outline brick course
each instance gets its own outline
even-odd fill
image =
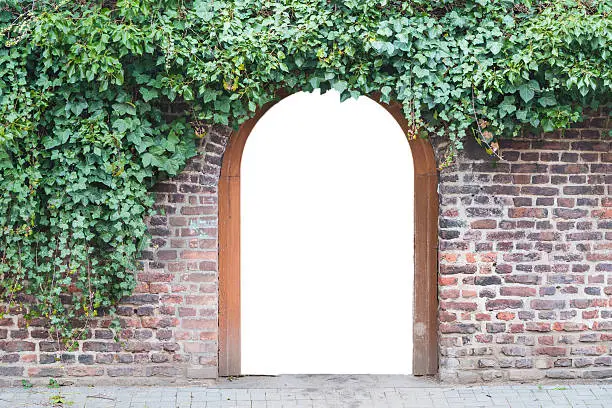
[[[594,379],[612,377],[612,141],[606,135],[610,126],[607,114],[594,114],[592,118],[569,130],[545,135],[531,135],[502,143],[504,161],[494,162],[469,143],[454,165],[440,172],[439,261],[439,327],[440,377],[447,381],[534,380],[546,377]],[[0,320],[0,385],[18,385],[21,378],[30,377],[33,381],[48,382],[47,376],[78,383],[134,383],[157,384],[194,382],[216,377],[218,344],[217,189],[221,162],[230,131],[222,127],[212,127],[201,141],[200,155],[190,161],[184,172],[175,178],[158,184],[154,190],[159,214],[147,220],[152,237],[151,246],[143,253],[136,291],[117,307],[122,327],[116,342],[107,317],[94,321],[87,339],[79,341],[77,351],[67,351],[50,338],[44,318],[26,323],[17,307]]]

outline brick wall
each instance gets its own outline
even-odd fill
[[[455,165],[440,174],[439,262],[440,340],[440,371],[442,379],[470,382],[484,380],[531,380],[543,378],[597,378],[612,377],[612,156],[608,117],[604,114],[595,114],[592,118],[567,131],[512,140],[502,144],[503,160],[496,163],[483,156],[480,150],[469,147]]]
[[[21,378],[29,377],[31,382],[47,383],[49,376],[65,383],[159,384],[196,382],[217,377],[217,187],[222,157],[229,134],[229,129],[217,127],[208,131],[207,136],[201,140],[200,155],[190,161],[184,172],[172,180],[158,184],[155,189],[157,207],[160,214],[147,220],[152,237],[150,248],[143,253],[141,270],[137,272],[139,282],[133,295],[123,300],[118,309],[122,329],[119,343],[113,339],[114,334],[108,328],[110,321],[103,318],[93,322],[89,338],[79,342],[78,351],[70,352],[59,349],[58,343],[49,336],[47,325],[43,319],[36,319],[28,324],[16,313],[6,315],[0,322],[0,386],[9,384],[20,385]]]
[[[538,136],[507,142],[503,148],[505,161],[494,163],[478,149],[468,146],[455,165],[440,174],[440,375],[443,380],[469,382],[500,379],[587,378],[612,377],[612,155],[609,140],[602,136],[602,130],[609,127],[607,115],[596,115],[578,128],[542,138]],[[217,246],[217,187],[222,158],[229,133],[228,128],[211,128],[201,144],[201,155],[193,159],[181,176],[156,186],[157,204],[163,213],[148,220],[153,241],[143,256],[143,269],[138,272],[139,285],[133,295],[123,301],[118,310],[123,328],[116,343],[104,317],[94,323],[89,338],[79,342],[78,351],[60,350],[48,333],[45,320],[34,320],[27,325],[16,309],[0,320],[0,385],[17,384],[27,376],[34,382],[48,382],[49,376],[70,383],[158,384],[200,382],[217,376],[218,301]]]

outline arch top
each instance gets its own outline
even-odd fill
[[[221,172],[221,178],[228,178],[239,177],[242,154],[247,140],[256,124],[269,109],[290,95],[288,92],[279,92],[279,99],[266,104],[256,111],[254,116],[243,123],[238,130],[232,133],[225,152]],[[418,176],[428,175],[437,176],[437,167],[434,152],[430,142],[425,139],[408,140],[414,164],[415,177]],[[404,133],[408,133],[409,126],[401,104],[393,101],[388,104],[380,101],[377,94],[366,96],[375,101],[387,111],[396,121]]]

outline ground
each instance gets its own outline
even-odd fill
[[[468,407],[557,408],[574,407],[603,408],[612,406],[612,382],[599,382],[575,384],[534,384],[526,385],[512,384],[473,386],[441,384],[431,380],[400,376],[306,376],[244,377],[229,381],[224,379],[208,387],[197,386],[185,387],[168,386],[160,387],[112,387],[108,386],[51,388],[39,386],[28,388],[0,388],[0,408],[66,407],[79,408],[176,408],[242,407],[261,408],[291,407],[295,408],[374,407],[416,407],[421,408]]]

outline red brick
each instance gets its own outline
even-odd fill
[[[537,355],[547,355],[553,357],[558,357],[567,355],[567,351],[569,351],[564,347],[540,347],[535,349]]]
[[[217,353],[217,346],[215,343],[198,341],[199,342],[185,342],[183,345],[185,352],[192,353]]]
[[[201,305],[214,304],[216,301],[216,295],[187,295],[189,296],[185,296],[185,298],[186,304],[191,305],[195,304],[196,305]]]
[[[476,332],[476,326],[473,324],[464,324],[448,323],[440,324],[440,333],[455,333],[470,334]]]
[[[150,293],[165,293],[169,292],[169,285],[164,283],[152,283],[149,285],[149,289]]]
[[[138,278],[140,282],[170,282],[174,279],[175,275],[171,273],[162,273],[154,272],[156,273],[149,272],[138,274]]]
[[[474,274],[478,268],[474,265],[448,265],[444,264],[440,266],[440,273],[444,275],[449,274]]]
[[[536,289],[531,287],[506,286],[500,288],[500,295],[505,296],[515,296],[524,297],[535,296],[536,292]]]
[[[457,289],[443,289],[441,290],[440,291],[440,298],[443,299],[455,299],[459,297],[461,292]]]
[[[100,376],[104,375],[104,368],[100,367],[76,366],[67,366],[66,370],[68,376],[77,377],[87,377]]]
[[[496,299],[494,300],[488,300],[486,303],[486,309],[489,310],[517,309],[523,307],[523,300],[503,299]]]
[[[473,302],[460,302],[442,301],[444,302],[440,302],[440,308],[443,310],[458,310],[473,311],[477,309],[477,303]]]
[[[461,292],[462,297],[465,299],[467,299],[477,297],[477,291],[472,289],[463,289]]]
[[[217,321],[212,319],[183,319],[182,322],[181,327],[185,329],[214,329],[217,325]]]
[[[608,209],[593,210],[592,209],[591,214],[594,218],[607,219],[612,219],[612,208]]]
[[[183,296],[177,295],[163,295],[161,298],[161,302],[166,304],[170,303],[171,304],[180,304],[184,302]]]
[[[526,330],[529,331],[546,332],[550,332],[551,330],[551,324],[547,322],[527,322],[526,325]]]
[[[587,327],[586,324],[582,323],[572,322],[554,322],[552,328],[556,331],[583,331],[588,329],[588,325]]]
[[[535,299],[530,302],[531,309],[540,310],[550,310],[561,309],[565,307],[565,300],[549,300],[539,299]]]
[[[536,208],[523,207],[519,208],[510,208],[508,211],[508,216],[511,218],[545,218],[549,215],[547,209],[541,208]]]
[[[443,261],[450,263],[452,263],[456,262],[458,258],[458,254],[454,253],[444,253],[440,254],[440,260]]]
[[[483,220],[478,220],[471,222],[470,227],[474,229],[495,229],[497,226],[497,221],[492,219],[485,219]]]
[[[512,333],[521,333],[525,331],[524,325],[519,323],[515,324],[511,324],[509,328],[509,332]]]
[[[185,250],[184,250],[181,254],[181,258],[184,259],[201,259],[214,260],[218,257],[216,252],[208,251]]]
[[[538,336],[538,344],[549,346],[550,346],[554,345],[555,341],[553,336]]]
[[[212,215],[216,213],[217,209],[217,207],[213,206],[185,206],[181,208],[181,214],[184,215]]]
[[[19,340],[14,340],[12,341],[7,341],[4,346],[5,347],[0,347],[0,349],[10,353],[14,352],[33,351],[36,349],[36,344],[32,342]]]
[[[456,314],[450,312],[444,311],[440,311],[439,314],[439,318],[440,322],[452,322],[457,320],[457,318]]]
[[[612,253],[587,253],[586,257],[588,261],[612,261]]]
[[[506,320],[504,321],[512,320],[515,318],[516,314],[512,312],[500,312],[495,316],[500,320]]]
[[[441,276],[439,277],[438,278],[438,284],[441,286],[452,286],[457,284],[457,278],[455,277],[445,277]]]

